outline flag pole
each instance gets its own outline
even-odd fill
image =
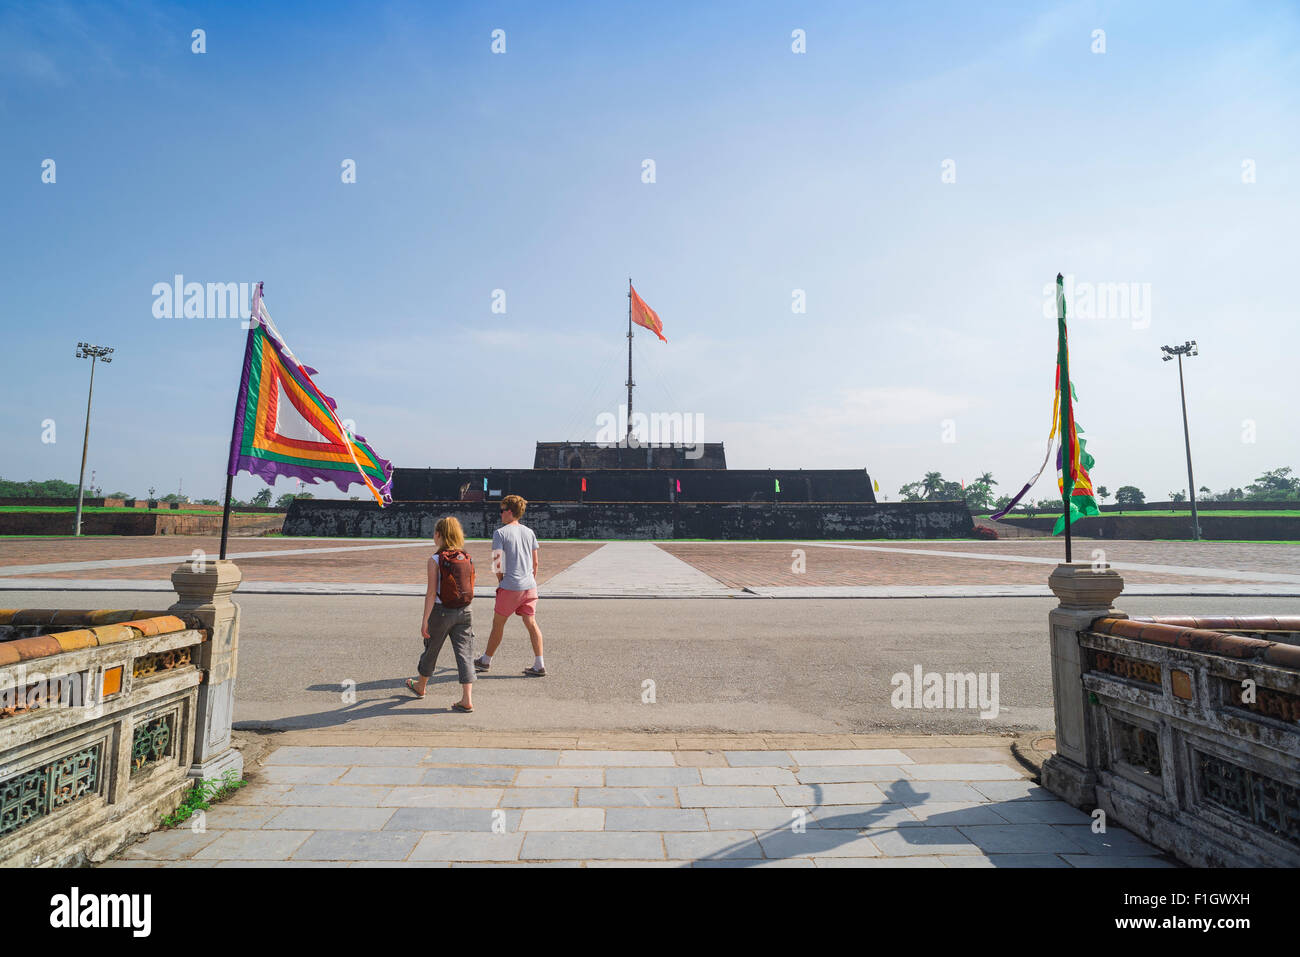
[[[1059,389],[1061,408],[1060,464],[1061,472],[1062,507],[1065,537],[1065,563],[1072,563],[1072,548],[1069,498],[1074,490],[1070,468],[1073,461],[1073,448],[1066,445],[1072,442],[1071,432],[1066,426],[1072,417],[1068,357],[1066,342],[1065,317],[1066,304],[1064,298],[1062,274],[1058,273],[1057,280],[1058,317],[1061,344],[1059,360]],[[1067,486],[1067,476],[1071,479]]]
[[[628,376],[626,385],[628,390],[627,411],[628,419],[627,434],[626,438],[629,440],[626,444],[630,446],[630,439],[632,430],[633,387],[632,364],[632,347],[633,343],[632,316],[632,280],[629,276],[628,305]]]
[[[226,560],[233,484],[237,451],[235,444],[235,437],[238,431],[239,417],[246,384],[242,378],[242,370],[247,370],[255,326],[259,312],[259,304],[263,289],[263,283],[259,281],[256,286],[251,307],[249,328],[245,349],[244,360],[241,366],[241,391],[236,403],[235,411],[232,421],[232,429],[225,492],[219,551],[219,560]]]

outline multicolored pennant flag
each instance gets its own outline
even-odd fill
[[[1089,472],[1095,460],[1086,450],[1086,441],[1077,437],[1084,430],[1073,421],[1073,402],[1078,400],[1068,374],[1068,340],[1066,330],[1066,308],[1062,276],[1058,273],[1056,290],[1058,318],[1058,360],[1055,373],[1053,410],[1045,457],[1038,471],[1008,502],[1003,508],[991,515],[993,521],[999,520],[1014,508],[1037,482],[1052,459],[1052,452],[1058,429],[1062,430],[1063,442],[1057,451],[1056,466],[1063,473],[1058,483],[1064,500],[1066,475],[1071,476],[1070,510],[1071,524],[1081,516],[1101,514],[1096,505]],[[1070,464],[1062,468],[1066,461],[1062,453],[1067,444],[1071,450]],[[1062,515],[1052,533],[1059,534],[1064,530],[1064,515]],[[1068,424],[1070,440],[1064,440]]]
[[[658,314],[643,301],[629,282],[629,292],[631,304],[631,322],[653,331],[661,341],[667,342],[662,332],[663,326]]]
[[[318,372],[300,363],[284,342],[265,308],[260,281],[255,289],[231,445],[228,476],[244,470],[271,484],[281,475],[314,482],[331,482],[344,492],[354,483],[363,483],[381,505],[391,501],[392,465],[375,454],[363,437],[347,432],[337,414],[335,401],[321,392],[312,379]]]
[[[1058,315],[1058,366],[1057,385],[1061,440],[1058,452],[1059,487],[1064,501],[1068,506],[1069,521],[1071,525],[1081,517],[1100,515],[1089,472],[1095,460],[1086,450],[1086,442],[1078,437],[1084,430],[1075,423],[1073,405],[1077,397],[1069,377],[1068,341],[1063,277],[1058,273],[1056,294]],[[1052,534],[1060,534],[1065,528],[1066,517],[1064,513],[1057,521]]]

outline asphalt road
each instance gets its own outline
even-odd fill
[[[520,674],[532,659],[522,622],[511,621],[492,670],[475,684],[475,714],[462,716],[447,710],[459,694],[449,645],[422,702],[402,687],[418,659],[421,598],[248,595],[239,598],[243,613],[236,694],[236,728],[377,730],[591,730],[983,733],[1053,727],[1046,620],[1054,598],[904,599],[541,599],[538,618],[546,638],[547,678],[533,679]],[[974,710],[894,709],[892,675],[912,672],[917,664],[925,671],[998,674],[998,717],[985,720]],[[1300,614],[1300,598],[1144,598],[1135,596],[1118,602],[1130,614]],[[131,592],[43,592],[4,593],[6,607],[137,607],[165,597]],[[490,603],[480,599],[476,631],[480,651],[490,627]]]

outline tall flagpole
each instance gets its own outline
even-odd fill
[[[1066,307],[1062,285],[1063,276],[1058,272],[1057,282],[1058,317],[1060,344],[1058,355],[1061,435],[1060,439],[1062,504],[1065,538],[1065,563],[1070,564],[1072,560],[1070,509],[1070,498],[1073,493],[1071,466],[1073,459],[1073,431],[1066,426],[1072,423],[1072,398],[1070,389],[1066,324]]]
[[[628,307],[628,376],[626,385],[628,390],[627,410],[628,420],[627,434],[626,438],[630,440],[632,429],[633,390],[632,361],[632,342],[633,338],[632,321],[632,281],[629,276]]]
[[[235,411],[232,421],[232,427],[223,512],[219,552],[219,560],[226,560],[233,484],[233,479],[236,471],[235,464],[235,437],[238,431],[240,404],[238,396]],[[244,360],[240,370],[247,368],[254,332],[258,318],[263,284],[259,281],[255,289],[250,314],[249,332],[246,341]]]

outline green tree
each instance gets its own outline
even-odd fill
[[[992,487],[998,484],[990,472],[985,472],[970,484],[965,491],[966,502],[970,508],[979,511],[994,510],[992,503]]]
[[[938,471],[926,473],[921,483],[924,494],[925,500],[931,500],[943,491],[946,483]]]
[[[1169,501],[1176,503],[1186,501],[1186,492],[1179,490],[1181,491],[1171,491],[1168,493]]]
[[[1103,503],[1106,498],[1110,497],[1110,492],[1106,486],[1100,486],[1096,489],[1098,500]]]
[[[297,494],[289,493],[284,493],[276,500],[275,507],[281,509],[287,509],[295,499],[312,499],[313,495],[309,492],[302,492]]]
[[[1119,488],[1116,493],[1116,501],[1120,506],[1129,505],[1145,504],[1145,495],[1140,489],[1134,486],[1128,485]]]
[[[1289,466],[1267,471],[1246,487],[1246,497],[1252,500],[1284,500],[1300,497],[1300,478],[1290,478],[1292,470]]]
[[[898,490],[903,502],[916,502],[922,500],[921,482],[913,482],[905,485]]]
[[[39,498],[74,498],[77,493],[77,485],[57,479],[52,479],[41,481],[31,480],[18,482],[0,479],[0,497]]]
[[[255,494],[250,501],[250,505],[258,507],[269,507],[271,502],[273,493],[269,486],[262,489]]]

